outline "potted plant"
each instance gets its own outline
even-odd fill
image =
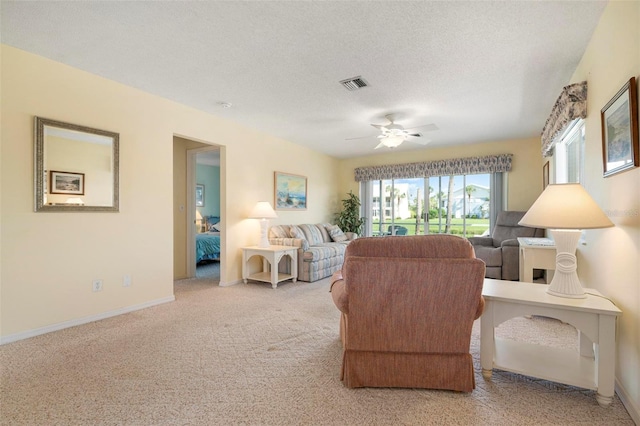
[[[343,210],[336,215],[337,224],[343,232],[350,232],[361,235],[362,227],[365,221],[365,218],[359,216],[361,203],[358,196],[349,191],[348,198],[342,200]]]

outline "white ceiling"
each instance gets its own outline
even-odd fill
[[[599,1],[376,1],[306,1],[126,2],[1,1],[1,42],[211,113],[342,159],[383,152],[386,148],[374,152],[379,132],[368,123],[386,124],[385,114],[396,112],[405,128],[434,123],[439,130],[423,133],[433,147],[539,136],[545,121],[562,87],[568,84],[607,2]],[[361,75],[371,86],[350,93],[338,81]],[[425,149],[420,145],[405,143],[395,150]],[[221,103],[232,103],[232,108],[222,108]]]

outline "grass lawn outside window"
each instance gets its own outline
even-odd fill
[[[478,236],[482,235],[486,232],[488,235],[489,225],[489,219],[452,218],[451,225],[450,234],[459,235],[466,237]],[[428,224],[429,228],[428,232],[425,232],[425,223],[421,220],[416,233],[416,221],[414,217],[410,219],[397,219],[392,223],[396,226],[402,226],[408,229],[407,235],[416,235],[444,233],[446,226],[446,220],[444,217],[440,222],[437,218],[429,220]],[[373,224],[373,235],[385,235],[392,224],[390,221],[386,221],[380,226],[377,222]]]

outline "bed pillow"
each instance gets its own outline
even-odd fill
[[[347,241],[347,237],[341,229],[336,225],[330,225],[330,226],[326,228],[331,238],[334,242],[340,242]]]
[[[216,223],[208,223],[207,226],[207,230],[210,232],[220,232],[220,223],[218,222]]]
[[[306,240],[305,234],[302,231],[298,226],[294,225],[292,225],[289,231],[291,239],[292,238],[294,238]]]

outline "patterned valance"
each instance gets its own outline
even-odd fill
[[[426,162],[376,166],[355,168],[355,181],[366,181],[388,179],[402,179],[437,176],[449,176],[453,175],[506,172],[511,170],[512,154],[504,154],[492,156],[459,158]]]
[[[541,138],[542,142],[542,156],[547,157],[552,156],[552,151],[556,137],[564,131],[569,123],[576,119],[586,117],[587,109],[587,81],[573,84],[564,87],[561,94],[554,105],[553,109],[544,126]]]

